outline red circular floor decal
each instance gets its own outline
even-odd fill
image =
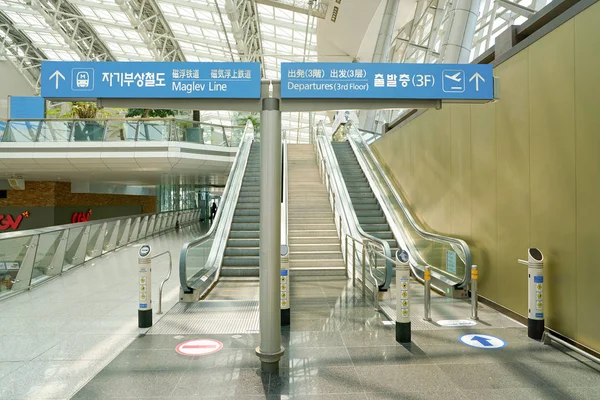
[[[180,354],[188,356],[199,356],[211,354],[219,351],[223,348],[223,344],[217,340],[207,339],[198,339],[181,343],[176,347],[176,351]]]

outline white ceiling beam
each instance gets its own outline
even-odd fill
[[[185,62],[186,58],[175,37],[156,0],[115,0],[121,10],[129,19],[133,27],[140,35],[143,39],[148,49],[157,61],[172,61]]]
[[[51,28],[62,36],[70,47],[79,55],[82,60],[107,61],[116,60],[104,42],[100,39],[91,25],[81,14],[78,9],[66,0],[31,0],[30,7],[41,14]]]
[[[41,74],[41,61],[47,59],[46,54],[34,45],[26,34],[20,30],[14,27],[13,22],[7,15],[0,11],[0,56],[5,57],[23,76],[35,91],[39,93],[39,82]]]

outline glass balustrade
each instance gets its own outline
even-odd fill
[[[238,147],[245,127],[226,126],[175,119],[140,119],[58,119],[14,120],[0,121],[0,141],[6,143],[57,142],[97,142],[142,141],[171,141],[184,142],[223,147]]]
[[[198,222],[200,217],[200,209],[191,209],[182,211],[125,217],[52,227],[28,231],[5,233],[0,234],[0,299],[12,294],[28,289],[71,269],[81,266],[85,262],[91,260],[116,249],[142,239],[174,229],[178,221],[180,226]]]

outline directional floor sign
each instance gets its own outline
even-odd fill
[[[256,99],[260,98],[260,83],[261,79],[259,63],[192,62],[188,63],[176,62],[60,62],[44,61],[42,65],[41,88],[41,96],[45,98],[68,99],[133,98],[221,98]]]
[[[200,339],[183,342],[176,346],[176,352],[183,355],[192,356],[199,356],[211,354],[219,351],[223,348],[223,344],[219,341],[210,339]]]
[[[342,99],[352,98],[367,99],[434,99],[457,100],[494,100],[494,83],[492,66],[483,64],[423,64],[375,63],[281,63],[281,98]]]
[[[485,349],[496,349],[501,348],[506,346],[506,343],[502,340],[496,337],[488,335],[480,334],[468,334],[460,337],[460,341],[465,344],[473,347]]]

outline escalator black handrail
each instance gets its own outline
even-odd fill
[[[341,200],[342,213],[345,217],[349,227],[353,228],[358,235],[360,239],[354,238],[363,244],[364,249],[367,241],[373,243],[382,248],[384,254],[391,258],[391,250],[387,241],[376,237],[365,232],[360,225],[353,206],[351,204],[343,176],[341,176],[341,171],[330,141],[325,135],[320,135],[317,145],[321,151],[321,155],[332,164],[331,169],[327,171],[333,176],[333,181],[340,192],[344,195],[337,198]],[[379,289],[383,291],[388,289],[392,283],[393,271],[394,265],[386,259],[386,268],[385,279],[383,283],[378,283],[371,270],[369,271]],[[323,143],[328,143],[327,151],[321,147]],[[321,127],[324,132],[324,126],[321,122]],[[332,172],[338,171],[339,175]],[[346,203],[342,200],[345,199]]]
[[[465,265],[465,275],[461,281],[455,285],[458,289],[467,288],[470,282],[472,263],[472,255],[469,246],[465,241],[461,239],[437,234],[427,231],[418,224],[393,185],[377,159],[372,152],[369,145],[357,130],[355,134],[349,133],[348,139],[357,157],[361,156],[366,158],[368,156],[371,162],[365,161],[369,164],[375,166],[379,175],[387,186],[389,190],[393,195],[395,201],[399,204],[402,211],[413,229],[424,239],[440,243],[447,244],[454,248],[459,247],[463,253],[463,261]],[[364,151],[359,151],[356,138],[361,141]],[[372,188],[373,186],[372,177],[367,172],[365,175],[369,181]],[[350,132],[358,128],[350,126]],[[411,258],[416,259],[412,253]],[[414,267],[413,262],[410,266]]]
[[[221,205],[218,209],[212,224],[207,233],[200,237],[186,243],[182,247],[180,254],[179,270],[180,282],[181,287],[185,293],[191,293],[194,289],[188,286],[187,267],[187,257],[190,249],[197,246],[210,239],[216,231],[224,211],[226,209],[225,205],[231,200],[230,196],[234,194],[230,192],[233,182],[239,175],[244,173],[246,163],[245,162],[249,154],[253,136],[253,130],[251,122],[249,120],[243,133],[238,152],[231,169],[222,197]]]

